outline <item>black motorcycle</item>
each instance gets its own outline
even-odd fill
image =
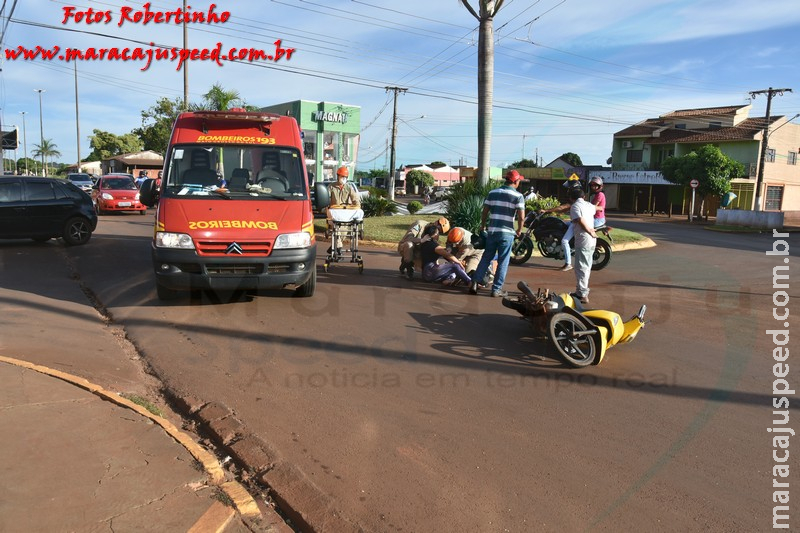
[[[569,225],[561,219],[544,213],[530,212],[526,217],[524,224],[526,231],[514,240],[511,251],[510,264],[524,264],[531,256],[534,249],[534,238],[537,247],[542,256],[558,260],[564,260],[564,250],[560,242]],[[596,232],[605,236],[605,238],[598,238],[595,250],[593,255],[592,270],[600,270],[606,267],[610,261],[612,253],[611,248],[613,240],[610,234],[610,229],[606,225],[595,228]],[[574,237],[570,242],[572,252],[574,255]]]

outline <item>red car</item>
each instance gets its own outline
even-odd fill
[[[136,211],[145,216],[147,210],[146,206],[140,202],[139,191],[132,176],[128,175],[112,175],[103,175],[93,188],[92,197],[97,214],[101,215],[108,212],[125,211]]]

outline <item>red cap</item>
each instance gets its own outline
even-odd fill
[[[507,182],[514,184],[524,180],[525,178],[515,170],[512,170],[508,171],[505,178]]]

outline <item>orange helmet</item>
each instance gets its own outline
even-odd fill
[[[447,241],[452,244],[456,244],[460,243],[463,239],[464,235],[464,231],[461,227],[456,227],[449,231],[448,234]]]
[[[445,234],[449,232],[450,228],[450,224],[448,219],[444,217],[439,217],[436,222],[437,224],[440,228],[440,233]]]
[[[337,172],[337,176],[343,176],[347,177],[349,176],[349,172],[347,168],[348,167],[342,166],[338,168]]]

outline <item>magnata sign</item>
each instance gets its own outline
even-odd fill
[[[335,112],[317,111],[314,115],[314,120],[320,122],[327,122],[345,124],[349,118],[348,113],[342,112]]]

